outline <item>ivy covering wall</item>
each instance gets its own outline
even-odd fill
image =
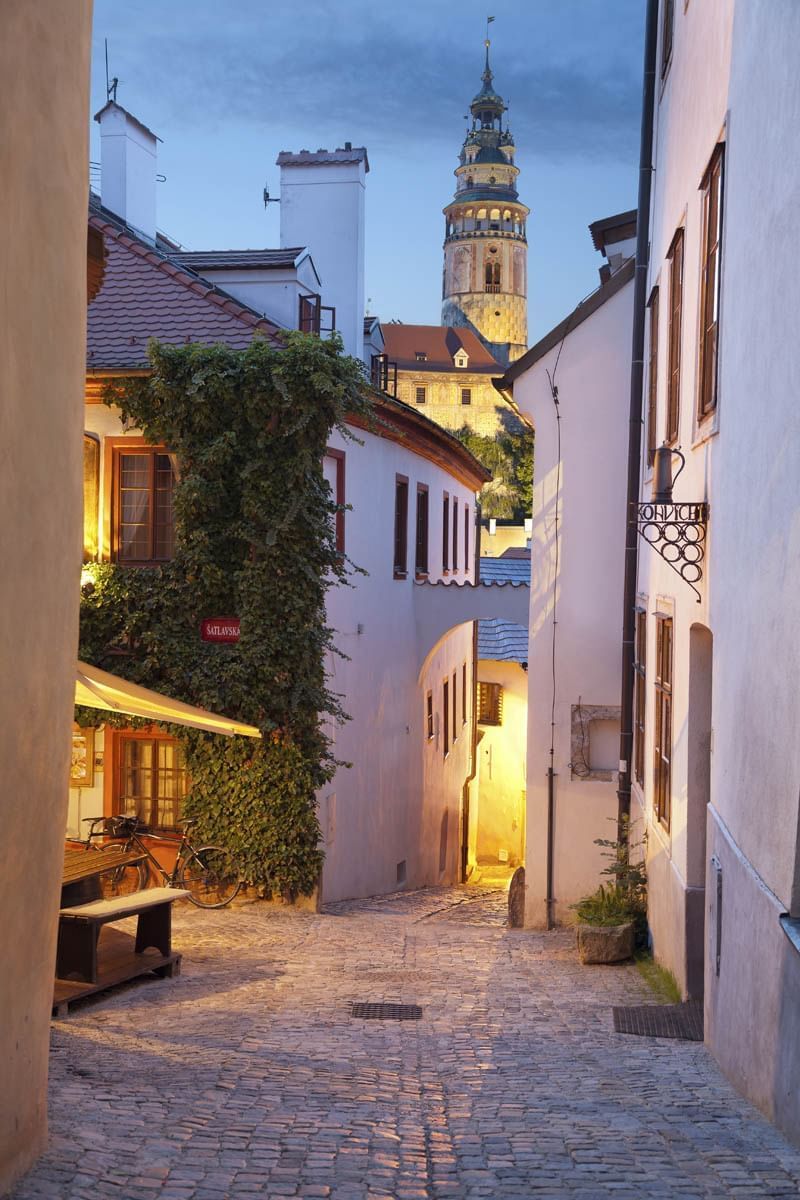
[[[177,480],[174,493],[176,544],[174,560],[154,569],[90,563],[82,592],[80,658],[174,698],[259,726],[264,740],[224,737],[170,726],[185,748],[191,786],[183,811],[198,821],[197,837],[226,845],[236,857],[244,879],[266,892],[291,896],[312,891],[322,862],[314,792],[333,775],[336,766],[323,722],[346,719],[337,696],[326,686],[325,657],[334,647],[325,619],[325,590],[343,580],[352,568],[335,547],[336,502],[323,475],[323,457],[332,429],[350,436],[344,423],[348,414],[370,412],[360,362],[342,355],[340,343],[290,332],[282,350],[255,339],[245,352],[218,347],[150,345],[151,375],[114,381],[104,397],[153,444],[165,445],[176,456]],[[236,644],[208,644],[199,637],[203,617],[239,616],[242,636]]]

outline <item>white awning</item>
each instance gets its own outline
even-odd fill
[[[166,697],[156,692],[139,686],[78,660],[75,693],[76,704],[200,729],[229,736],[235,735],[260,738],[261,734],[257,728]]]

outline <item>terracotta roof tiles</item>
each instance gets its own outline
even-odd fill
[[[87,367],[94,370],[147,367],[146,349],[151,338],[174,345],[190,343],[220,344],[243,350],[257,333],[266,336],[277,345],[280,341],[278,328],[265,318],[136,237],[127,228],[94,206],[88,224],[104,236],[106,256],[103,285],[88,309]]]
[[[493,357],[474,332],[470,328],[400,324],[387,324],[382,326],[386,352],[390,360],[397,362],[399,367],[419,371],[451,371],[455,369],[453,359],[459,349],[463,349],[469,358],[465,371],[501,375],[504,369]],[[418,359],[417,354],[425,354],[424,359]]]

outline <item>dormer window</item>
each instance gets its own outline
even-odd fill
[[[423,351],[415,351],[415,360],[418,362],[427,362],[427,353]]]
[[[457,352],[454,357],[455,368],[464,369],[468,366],[468,356],[463,349]]]

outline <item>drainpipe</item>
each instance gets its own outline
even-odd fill
[[[627,503],[623,608],[620,753],[618,785],[618,838],[621,842],[630,811],[633,728],[635,610],[637,584],[638,540],[637,522],[641,466],[641,443],[643,396],[644,349],[649,251],[649,227],[655,94],[658,0],[648,0],[646,13],[637,223],[637,232],[629,421]]]
[[[469,851],[469,835],[470,807],[469,788],[477,773],[477,674],[478,652],[478,622],[473,620],[472,643],[472,710],[471,733],[471,761],[470,770],[463,784],[462,797],[462,814],[461,883],[466,882]]]

